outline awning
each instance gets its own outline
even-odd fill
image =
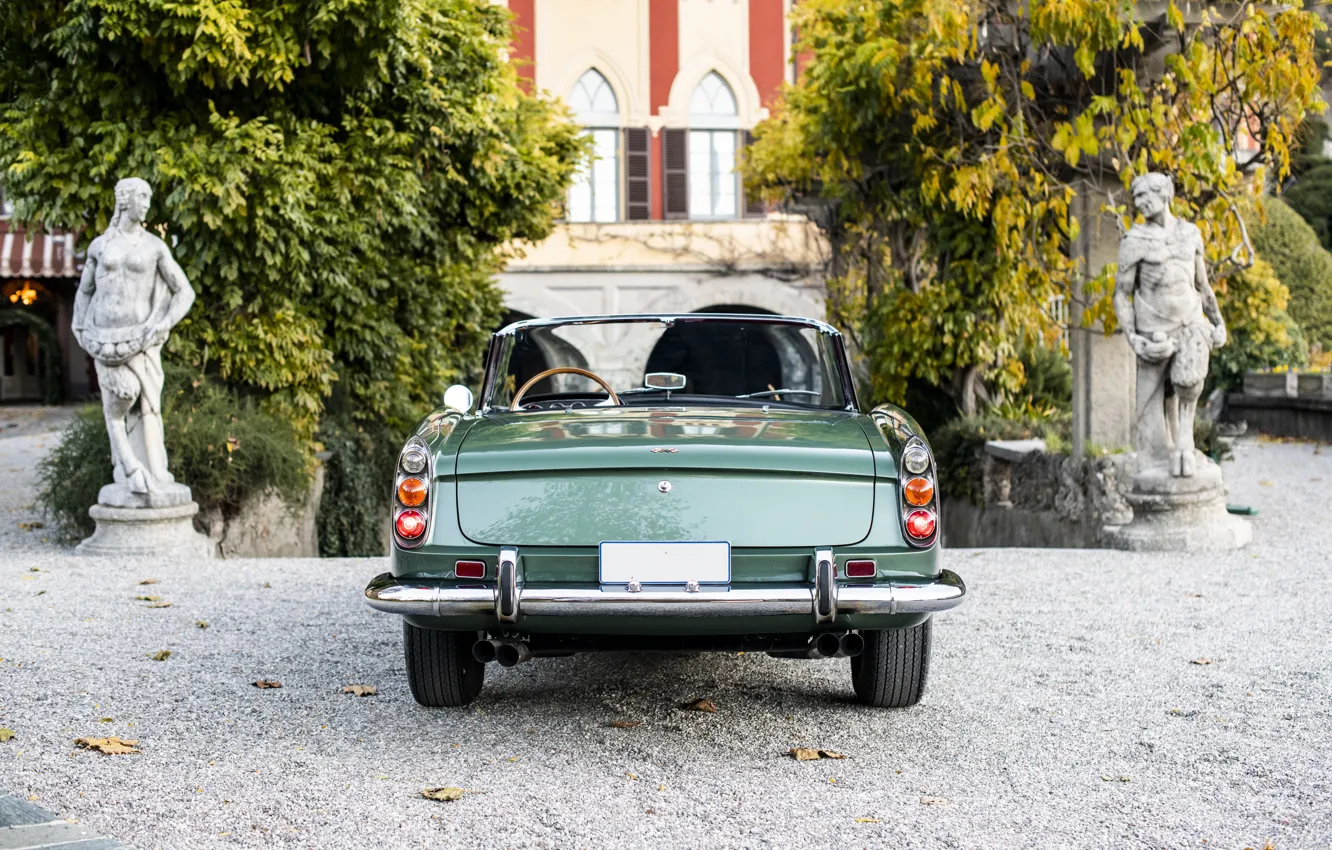
[[[67,233],[26,233],[8,221],[0,221],[0,278],[24,277],[29,278],[76,277],[82,271],[82,258],[75,257],[75,235]]]

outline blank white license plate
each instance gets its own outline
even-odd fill
[[[728,542],[603,542],[600,546],[600,582],[605,583],[625,583],[635,580],[643,584],[683,584],[691,580],[704,584],[722,584],[730,582],[730,546]]]

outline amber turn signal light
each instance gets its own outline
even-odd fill
[[[407,510],[400,513],[395,522],[395,526],[399,535],[406,539],[415,539],[421,536],[426,528],[426,519],[421,512],[414,510]]]
[[[923,506],[929,504],[933,496],[933,485],[929,479],[921,477],[914,477],[907,481],[904,488],[904,499],[913,506]]]
[[[405,479],[398,485],[397,492],[398,499],[403,505],[411,507],[419,506],[425,501],[428,489],[426,483],[419,478],[410,477]]]
[[[935,515],[931,511],[925,510],[914,510],[906,517],[906,531],[913,538],[920,540],[928,538],[934,533],[936,525]]]

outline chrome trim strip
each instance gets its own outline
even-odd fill
[[[813,556],[814,562],[814,604],[815,623],[821,625],[833,622],[837,615],[837,600],[838,590],[836,580],[835,562],[831,548],[815,549]]]
[[[810,615],[813,609],[812,590],[808,587],[793,587],[766,589],[724,589],[702,588],[698,591],[645,589],[639,592],[630,592],[618,586],[596,589],[525,588],[521,595],[524,616],[699,617]]]
[[[812,616],[816,610],[815,589],[808,584],[761,588],[705,588],[693,593],[682,588],[651,589],[632,594],[618,585],[595,588],[568,588],[516,587],[517,611],[530,616],[557,617],[569,616],[640,617]],[[429,616],[476,616],[497,615],[497,593],[489,586],[450,586],[439,583],[403,583],[387,572],[372,580],[364,592],[372,608],[390,613]],[[967,590],[959,575],[944,569],[937,579],[910,583],[840,585],[836,605],[837,615],[935,613],[959,606]]]
[[[512,335],[520,330],[565,325],[585,325],[634,322],[639,323],[657,322],[666,323],[684,322],[691,323],[741,320],[761,324],[777,324],[803,326],[816,329],[823,333],[840,337],[841,333],[833,326],[823,321],[805,317],[758,314],[704,313],[639,313],[635,314],[601,314],[527,319],[509,324],[496,332],[496,336]]]
[[[497,565],[497,582],[495,596],[495,615],[501,623],[516,624],[520,611],[520,593],[517,580],[517,564],[518,556],[517,549],[513,547],[501,547]]]

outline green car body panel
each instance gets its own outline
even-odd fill
[[[523,587],[599,588],[600,541],[725,540],[731,544],[731,588],[761,589],[813,582],[812,546],[832,546],[840,578],[847,560],[874,559],[878,567],[874,578],[837,581],[855,585],[928,582],[940,576],[938,542],[926,548],[910,547],[903,534],[899,463],[907,439],[921,434],[918,425],[901,409],[886,405],[871,412],[742,408],[593,407],[575,411],[463,415],[439,410],[424,419],[416,434],[430,450],[433,474],[427,503],[429,522],[423,543],[413,548],[393,546],[390,572],[395,579],[452,588],[494,587],[500,545],[519,548]],[[748,616],[698,618],[682,615],[610,619],[594,616],[522,617],[521,632],[536,634],[744,635],[759,628]],[[917,625],[930,615],[920,613],[840,614],[823,628],[843,630],[897,629]],[[491,611],[446,616],[408,615],[407,622],[432,629],[499,632],[507,628]],[[763,617],[763,633],[809,633],[814,631],[808,614]],[[454,571],[457,560],[478,560],[486,565],[483,579],[457,579]],[[664,494],[657,485],[664,480],[673,486]]]

